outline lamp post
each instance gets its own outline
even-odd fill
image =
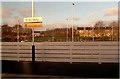
[[[19,42],[19,29],[20,23],[18,19],[17,28],[17,42]]]
[[[34,64],[35,60],[35,51],[34,38],[34,26],[32,29],[32,61]],[[32,0],[32,19],[34,16],[34,0]]]
[[[17,28],[17,41],[19,44],[19,29],[20,23],[18,19]],[[17,60],[19,63],[19,45],[17,43],[17,54],[18,60]]]
[[[66,36],[67,34],[67,39],[66,39],[68,43],[68,19],[66,19],[67,21],[67,31]]]
[[[74,29],[74,1],[72,4],[72,42],[74,42],[74,31],[73,33]]]
[[[34,0],[32,0],[32,19],[34,16]],[[34,26],[32,29],[32,43],[34,46]]]
[[[53,27],[52,38],[52,42],[54,42],[54,36],[55,38],[54,32],[55,34],[55,29],[53,25]]]
[[[114,32],[113,29],[113,25],[112,27],[112,42],[113,40]]]
[[[93,43],[95,39],[95,30],[94,32],[95,28],[93,24],[92,26],[93,34]]]
[[[73,30],[74,32],[73,26],[74,28],[74,1],[72,4],[72,42],[70,46],[71,46],[70,51],[70,63],[72,63],[72,52],[74,51],[72,51],[74,39],[74,34]]]

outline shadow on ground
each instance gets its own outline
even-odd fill
[[[24,74],[38,75],[42,75],[59,76],[64,76],[64,77],[66,76],[73,77],[90,78],[119,78],[119,64],[117,63],[104,63],[100,64],[96,63],[64,63],[60,62],[62,63],[48,62],[34,62],[36,63],[29,62],[25,62],[9,61],[2,61],[2,73],[5,74],[3,73],[16,74],[22,74],[26,75]],[[4,75],[3,77],[5,77]]]

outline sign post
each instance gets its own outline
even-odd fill
[[[24,18],[24,27],[27,28],[32,28],[32,61],[34,64],[35,60],[35,51],[34,38],[34,27],[42,27],[42,17],[34,17],[34,0],[32,0],[32,17],[28,18]]]
[[[42,27],[42,17],[33,17],[33,14],[32,17],[28,18],[24,18],[24,27],[27,28],[32,28],[32,62],[35,62],[35,51],[34,38],[34,27]],[[32,11],[33,11],[33,10],[32,9]]]
[[[34,38],[34,26],[32,29],[32,61],[34,64],[35,60],[35,51]],[[34,16],[34,0],[32,0],[32,19]]]
[[[27,17],[29,18],[24,18],[24,27],[27,28],[42,27],[42,17]]]

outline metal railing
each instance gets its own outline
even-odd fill
[[[119,57],[118,51],[119,47],[118,46],[118,42],[35,42],[35,61],[41,62],[39,61],[58,62],[71,62],[69,63],[76,62],[87,62],[104,63],[118,63]],[[2,60],[6,60],[23,61],[32,61],[32,43],[30,42],[1,42],[1,54]]]

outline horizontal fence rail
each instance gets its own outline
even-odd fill
[[[44,61],[53,62],[71,62],[69,63],[76,62],[88,62],[105,63],[118,63],[119,58],[118,49],[118,42],[35,42],[35,61]],[[32,61],[32,43],[28,42],[1,42],[1,54],[2,60],[6,60],[23,61]]]

